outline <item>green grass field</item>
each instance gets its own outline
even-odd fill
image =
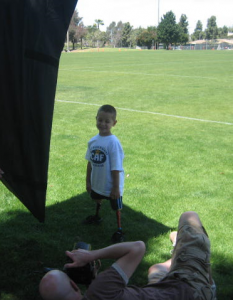
[[[39,299],[38,284],[42,275],[34,271],[41,271],[43,266],[62,267],[65,262],[64,251],[72,248],[75,241],[82,240],[91,243],[93,249],[108,245],[112,234],[116,229],[115,213],[111,209],[109,203],[104,203],[102,213],[105,222],[98,226],[84,226],[80,224],[83,219],[94,212],[95,208],[85,190],[86,162],[84,158],[88,140],[97,133],[95,122],[96,110],[103,104],[113,104],[118,110],[118,122],[113,131],[121,141],[125,154],[124,166],[125,176],[124,207],[122,213],[122,224],[128,240],[144,240],[147,246],[147,250],[144,260],[129,283],[143,285],[146,281],[148,267],[152,264],[169,258],[171,247],[168,237],[171,230],[175,229],[181,213],[188,210],[194,210],[198,212],[208,232],[212,245],[212,256],[213,274],[218,287],[218,300],[229,300],[233,298],[233,241],[231,236],[233,227],[232,206],[233,157],[232,152],[233,114],[232,96],[233,82],[233,51],[127,51],[122,49],[113,51],[95,51],[62,54],[61,58],[56,97],[51,144],[46,216],[46,223],[40,224],[4,186],[0,185],[0,235],[1,239],[0,256],[0,299],[4,300]],[[104,268],[110,261],[102,263]]]

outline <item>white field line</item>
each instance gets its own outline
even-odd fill
[[[208,120],[195,118],[188,117],[175,115],[166,114],[162,113],[154,112],[147,111],[137,110],[125,108],[116,107],[116,109],[128,111],[132,112],[149,114],[158,115],[169,117],[185,119],[190,120],[202,122],[213,123],[221,124],[226,125],[233,125],[233,123],[231,123],[219,121]],[[56,102],[61,102],[68,103],[85,105],[96,106],[100,106],[99,104],[95,104],[82,102],[75,101],[59,100],[57,98]]]

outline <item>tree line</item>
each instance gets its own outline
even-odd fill
[[[167,12],[162,18],[158,26],[150,26],[146,28],[141,28],[141,27],[134,29],[129,22],[123,23],[122,21],[116,22],[113,21],[106,29],[106,31],[101,31],[100,26],[104,25],[104,21],[100,19],[96,19],[94,25],[85,26],[77,10],[75,10],[72,17],[68,31],[69,35],[69,41],[72,42],[73,48],[74,50],[79,42],[81,50],[84,47],[102,47],[106,46],[115,47],[137,47],[135,46],[147,47],[148,49],[157,48],[160,43],[168,50],[170,45],[185,45],[191,39],[191,41],[205,39],[212,40],[222,38],[226,38],[228,34],[228,31],[232,31],[233,29],[225,26],[221,28],[217,26],[217,21],[215,16],[211,16],[207,21],[207,26],[204,31],[202,22],[198,20],[196,27],[193,33],[189,36],[188,25],[189,25],[187,15],[182,14],[177,24],[175,14],[171,11]]]

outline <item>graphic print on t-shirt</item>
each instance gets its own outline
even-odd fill
[[[90,160],[91,160],[93,164],[100,165],[102,165],[106,160],[106,156],[107,154],[105,149],[101,147],[94,147],[91,149]]]

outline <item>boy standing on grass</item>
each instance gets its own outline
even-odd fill
[[[98,110],[96,118],[96,126],[100,133],[89,140],[88,147],[85,158],[88,160],[86,178],[86,189],[89,194],[96,203],[96,211],[95,215],[88,216],[83,223],[86,224],[99,224],[102,220],[99,213],[103,199],[109,200],[111,204],[112,209],[116,211],[117,222],[118,230],[112,235],[112,243],[120,242],[124,241],[121,224],[121,214],[124,179],[124,174],[123,163],[124,153],[120,142],[116,136],[111,133],[111,128],[117,124],[116,115],[116,109],[110,105],[103,105]]]

